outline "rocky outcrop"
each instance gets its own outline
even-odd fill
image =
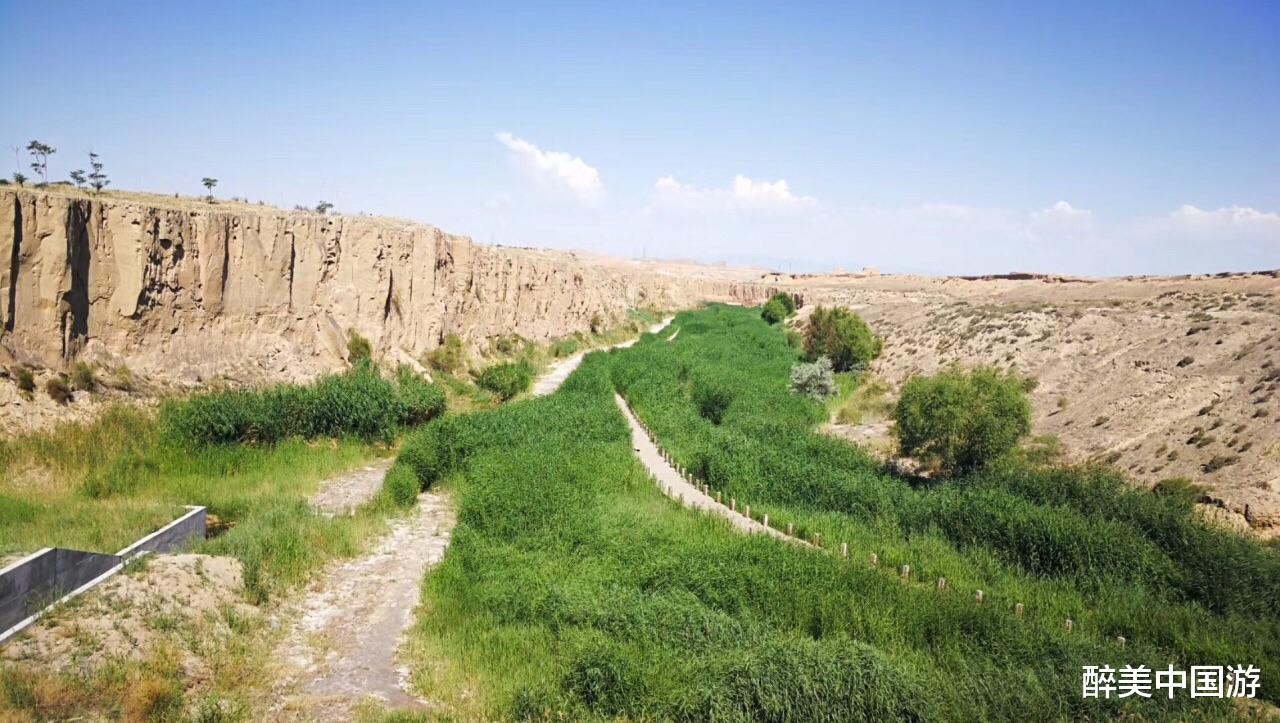
[[[367,216],[329,216],[235,203],[211,204],[118,194],[88,195],[66,190],[40,191],[0,188],[0,345],[17,361],[55,368],[80,357],[128,365],[131,370],[150,376],[199,381],[218,375],[299,378],[342,366],[348,329],[371,339],[378,353],[392,360],[418,357],[454,332],[474,344],[490,336],[515,332],[538,342],[588,328],[591,318],[613,319],[634,306],[682,307],[704,300],[755,301],[767,288],[708,266],[705,274],[665,274],[658,265],[585,257],[578,254],[484,246],[426,225]]]

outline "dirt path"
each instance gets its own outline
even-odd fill
[[[414,617],[424,573],[444,556],[456,518],[448,497],[440,492],[422,493],[416,511],[396,521],[368,555],[333,563],[304,594],[283,608],[277,618],[291,625],[276,653],[282,669],[271,713],[279,720],[350,721],[353,710],[362,699],[372,698],[388,708],[421,709],[429,704],[407,692],[408,670],[396,662],[396,653]],[[340,478],[346,496],[333,489],[332,499],[355,500],[354,490],[365,490],[374,476],[379,486],[388,465],[380,464]]]
[[[374,497],[394,459],[387,458],[370,464],[324,481],[317,492],[308,499],[311,506],[327,516],[344,515],[352,514],[356,508]]]
[[[555,391],[580,364],[584,356],[595,349],[580,352],[552,364],[544,374],[535,381],[531,394],[536,397],[548,395]],[[668,325],[674,317],[670,317],[649,327],[647,333],[656,334]],[[626,348],[631,346],[639,339],[632,339],[606,348]]]
[[[673,466],[665,460],[662,453],[621,396],[615,393],[615,400],[627,421],[631,430],[633,448],[641,461],[667,496],[679,500],[682,505],[725,517],[738,530],[748,533],[761,533],[798,544],[809,544],[742,514],[742,508],[735,510],[729,505],[720,503],[689,481]]]

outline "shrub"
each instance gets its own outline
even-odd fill
[[[393,385],[380,377],[370,364],[362,364],[342,374],[325,376],[308,386],[282,384],[261,390],[224,391],[197,395],[187,400],[165,403],[160,416],[166,430],[177,437],[196,444],[220,444],[240,442],[273,443],[292,436],[307,438],[353,436],[368,440],[385,440],[390,438],[397,426],[401,412]]]
[[[60,404],[65,404],[72,399],[72,393],[70,388],[62,378],[55,376],[47,381],[45,385],[45,390],[54,401]]]
[[[398,423],[404,426],[412,426],[424,423],[444,413],[446,402],[445,395],[438,387],[430,383],[420,374],[407,365],[400,365],[396,371],[396,386],[395,395]]]
[[[837,307],[830,308],[819,306],[813,312],[806,327],[805,350],[807,358],[814,360],[822,356],[829,357],[835,371],[844,372],[864,367],[881,353],[882,343],[859,316],[849,310]]]
[[[1159,495],[1171,498],[1189,504],[1200,502],[1204,497],[1207,491],[1205,487],[1195,484],[1187,477],[1174,477],[1161,480],[1153,488],[1153,492]]]
[[[479,386],[492,392],[504,401],[511,399],[528,388],[532,380],[532,371],[526,362],[495,364],[482,370],[475,380]]]
[[[411,506],[416,502],[421,486],[416,472],[410,465],[398,460],[389,470],[383,482],[383,487],[391,498],[398,506],[405,507]]]
[[[600,334],[604,329],[604,322],[599,313],[593,313],[589,323],[590,332],[593,334]]]
[[[453,374],[464,371],[467,365],[466,352],[461,339],[455,334],[450,334],[444,338],[443,344],[432,351],[427,356],[427,364],[438,371]]]
[[[790,382],[792,391],[799,394],[805,395],[817,400],[822,400],[833,396],[838,392],[830,360],[826,357],[819,357],[816,361],[808,363],[800,361],[791,367]]]
[[[788,314],[785,306],[775,297],[764,304],[762,308],[761,316],[768,324],[776,324],[784,320]]]
[[[960,473],[980,469],[1014,448],[1019,439],[1030,432],[1030,410],[1020,378],[988,367],[981,367],[968,372],[953,367],[930,377],[915,377],[905,383],[895,411],[896,429],[904,453],[934,463],[947,473]]]
[[[16,384],[21,391],[30,393],[34,391],[36,387],[34,374],[32,370],[26,367],[17,367],[14,373]]]
[[[71,375],[72,383],[75,389],[83,391],[90,391],[96,387],[96,381],[92,367],[83,362],[77,362],[73,367]]]
[[[371,360],[372,356],[372,348],[371,343],[354,329],[349,329],[347,342],[348,362],[354,365]]]
[[[697,407],[699,415],[715,424],[720,424],[733,399],[733,390],[724,381],[708,378],[701,378],[694,381],[691,392],[693,401]]]
[[[569,356],[573,354],[578,350],[579,346],[578,342],[572,338],[558,341],[552,345],[551,350],[552,355],[557,358],[561,358]]]

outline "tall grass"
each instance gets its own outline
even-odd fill
[[[1082,700],[1078,694],[1081,664],[1167,664],[1169,651],[1138,640],[1124,652],[1095,635],[1066,636],[1057,624],[1017,618],[997,605],[975,605],[969,593],[903,583],[883,570],[732,531],[722,521],[692,514],[660,496],[632,454],[628,430],[613,404],[610,365],[624,355],[592,354],[556,394],[490,411],[443,420],[414,435],[399,460],[417,471],[424,486],[452,477],[459,495],[459,518],[449,553],[425,583],[423,609],[409,645],[413,681],[457,718],[756,720],[1095,719],[1129,714],[1144,717],[1189,716],[1191,700]],[[1232,710],[1221,701],[1195,701],[1195,717],[1229,718]]]
[[[444,394],[407,368],[397,370],[395,383],[382,378],[375,366],[363,361],[342,374],[327,375],[309,385],[279,384],[264,389],[214,392],[166,403],[160,412],[164,425],[174,435],[199,445],[245,442],[272,443],[292,437],[305,438],[352,436],[369,441],[389,441],[401,425],[419,424],[443,413]]]
[[[684,331],[673,344],[642,343],[620,355],[614,366],[614,381],[679,463],[729,494],[773,515],[773,520],[794,519],[802,530],[821,530],[827,538],[859,541],[861,554],[894,550],[918,556],[901,562],[953,578],[967,578],[990,594],[1036,597],[1036,611],[1099,622],[1093,633],[1146,639],[1193,665],[1255,659],[1268,668],[1280,663],[1280,622],[1272,602],[1280,597],[1280,557],[1260,544],[1205,525],[1184,501],[1131,489],[1114,475],[1086,468],[1035,469],[1012,463],[992,471],[946,483],[914,486],[888,474],[859,449],[810,431],[826,410],[786,390],[786,371],[797,355],[780,333],[767,327],[749,310],[716,307],[677,319]],[[706,377],[718,378],[738,391],[717,424],[702,413],[695,380]],[[1264,683],[1266,696],[1276,699],[1280,685]]]

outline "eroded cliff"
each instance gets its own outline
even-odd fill
[[[650,264],[584,257],[578,254],[484,246],[424,224],[367,216],[330,216],[236,203],[212,204],[116,194],[88,195],[68,189],[42,190],[0,189],[0,319],[4,320],[0,343],[16,361],[55,368],[81,357],[121,365],[148,376],[201,382],[215,376],[299,378],[342,366],[348,329],[371,339],[378,354],[392,361],[419,357],[453,332],[472,343],[511,331],[539,342],[587,328],[592,317],[612,318],[635,306],[681,307],[705,300],[757,300],[767,288],[718,269],[672,275]]]

